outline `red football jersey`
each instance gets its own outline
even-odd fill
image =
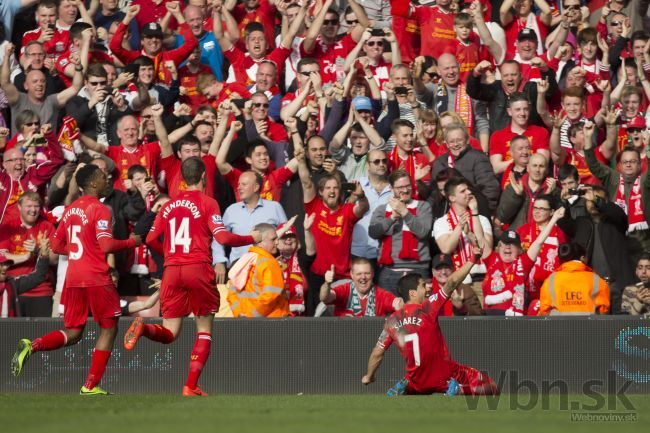
[[[169,201],[161,208],[147,237],[148,243],[164,234],[164,253],[165,265],[182,265],[198,263],[212,263],[211,246],[213,235],[226,230],[223,224],[218,202],[199,191],[191,190],[179,192],[175,199]]]
[[[266,173],[263,177],[263,184],[260,191],[260,198],[267,200],[280,201],[282,189],[287,182],[293,177],[294,173],[290,169],[285,166],[274,170],[269,173]],[[243,172],[238,169],[234,168],[224,176],[226,180],[233,189],[235,193],[236,201],[240,201],[239,191],[237,189],[239,178]]]
[[[454,362],[450,355],[443,335],[438,323],[438,319],[444,305],[448,299],[442,291],[432,295],[421,304],[406,304],[402,309],[395,312],[387,319],[382,333],[379,338],[377,346],[387,350],[393,342],[397,343],[402,355],[406,362],[406,378],[409,382],[409,388],[418,393],[424,393],[438,391],[447,391],[447,381],[452,377]]]
[[[158,171],[158,165],[160,157],[160,145],[158,141],[138,145],[132,152],[128,150],[123,146],[108,146],[106,153],[115,163],[115,173],[113,174],[114,184],[114,189],[123,191],[127,191],[123,181],[128,180],[128,169],[135,164],[143,166],[147,171],[148,175],[156,179]]]
[[[502,161],[508,161],[512,159],[510,151],[510,143],[513,138],[518,135],[522,135],[527,137],[531,145],[531,152],[536,153],[540,150],[549,150],[549,134],[548,129],[534,125],[529,125],[522,134],[518,134],[512,131],[510,124],[505,128],[495,131],[490,138],[489,152],[490,156],[498,154],[502,155]]]
[[[186,191],[187,185],[181,175],[181,161],[175,155],[171,155],[160,160],[160,170],[165,172],[165,177],[169,195],[173,200],[182,191]],[[201,158],[205,164],[207,181],[204,192],[209,197],[215,198],[215,190],[213,178],[215,178],[217,169],[214,155],[206,155]]]
[[[350,35],[346,34],[342,39],[338,40],[331,44],[324,42],[319,34],[317,38],[312,52],[307,52],[304,48],[304,40],[300,46],[300,51],[303,58],[308,57],[312,57],[319,61],[320,68],[320,72],[323,84],[332,83],[337,82],[337,60],[339,60],[340,66],[339,74],[345,74],[342,68],[346,57],[351,50],[355,49],[356,44]],[[343,79],[343,75],[338,77]]]
[[[310,230],[318,247],[318,251],[311,269],[316,275],[323,275],[329,270],[331,265],[335,265],[336,278],[347,278],[349,275],[351,255],[351,247],[353,227],[360,218],[353,213],[354,204],[350,203],[343,204],[333,211],[328,208],[318,196],[305,205],[306,214],[317,214]]]
[[[24,226],[19,218],[4,222],[0,229],[0,252],[5,251],[11,254],[15,254],[19,255],[27,252],[22,244],[29,239],[37,240],[38,234],[41,232],[44,237],[49,239],[55,232],[55,228],[48,220],[39,217],[35,225],[30,228]],[[34,271],[38,255],[33,255],[27,261],[13,266],[7,271],[7,275],[11,277],[16,277],[28,274]],[[53,295],[54,291],[51,279],[47,278],[46,280],[34,288],[20,295],[25,297],[48,296]],[[38,248],[35,252],[38,254]]]
[[[456,34],[453,28],[455,14],[445,12],[437,6],[416,6],[411,17],[416,20],[420,27],[421,37],[421,46],[420,55],[428,55],[437,59],[444,51],[451,42],[456,39]]]
[[[109,272],[109,266],[106,260],[106,255],[99,246],[99,238],[113,239],[112,231],[113,223],[111,211],[108,207],[101,203],[98,198],[90,196],[82,196],[70,205],[64,212],[60,223],[54,236],[59,241],[67,246],[69,263],[66,274],[66,287],[86,287],[112,285],[112,281]]]

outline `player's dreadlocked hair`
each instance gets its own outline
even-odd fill
[[[411,272],[403,276],[398,280],[397,287],[397,293],[406,303],[409,299],[409,290],[416,290],[420,281],[422,278],[421,274]]]
[[[183,178],[188,186],[195,185],[199,184],[203,175],[205,171],[205,165],[203,161],[198,157],[191,157],[183,161],[181,168],[181,173]]]
[[[90,184],[101,172],[99,167],[92,164],[88,164],[79,169],[76,174],[75,179],[79,188],[86,189]]]

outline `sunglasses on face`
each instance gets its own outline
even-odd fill
[[[357,20],[346,20],[349,26],[350,25],[354,25],[359,23],[359,21]]]
[[[300,72],[300,74],[306,77],[310,77],[312,73],[313,72],[306,71],[302,71],[304,72]]]
[[[387,165],[388,161],[386,158],[382,158],[384,159],[377,159],[370,161],[370,163],[377,166],[383,164],[383,165]]]
[[[618,26],[622,25],[622,22],[620,21],[611,21],[610,24],[612,26]]]
[[[328,20],[324,20],[323,23],[324,26],[327,26],[332,25],[330,26],[338,25],[339,21],[338,19],[330,19]]]
[[[269,108],[269,103],[253,103],[250,105],[254,108]]]
[[[34,126],[40,126],[40,122],[27,122],[29,123],[24,123],[23,126],[31,127]]]
[[[90,81],[87,83],[93,86],[104,85],[108,84],[107,83],[107,81]]]
[[[369,41],[365,43],[370,47],[374,47],[376,44],[378,47],[382,47],[384,45],[383,41]]]

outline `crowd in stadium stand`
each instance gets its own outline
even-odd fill
[[[0,155],[0,317],[58,317],[65,307],[66,256],[53,254],[49,243],[66,206],[80,196],[75,175],[83,165],[95,164],[110,178],[103,202],[114,215],[113,236],[122,240],[137,232],[144,238],[158,210],[187,186],[181,174],[182,161],[199,156],[207,167],[204,193],[218,200],[227,230],[245,236],[255,229],[263,236],[252,246],[225,248],[214,240],[211,254],[224,316],[386,316],[403,306],[396,283],[405,273],[416,272],[429,281],[432,294],[442,289],[450,274],[481,252],[481,260],[445,306],[444,315],[650,314],[650,179],[647,172],[650,141],[650,0],[148,0],[5,0],[0,5]],[[126,315],[154,306],[164,260],[146,244],[106,256]],[[177,244],[188,242],[179,227]],[[74,232],[67,239],[74,254]]]

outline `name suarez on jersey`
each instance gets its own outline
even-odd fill
[[[421,326],[422,319],[418,317],[406,317],[400,320],[399,320],[392,325],[395,329],[397,329],[407,325]]]
[[[197,206],[192,202],[188,200],[177,200],[168,203],[163,215],[164,218],[168,218],[169,212],[179,207],[183,207],[188,209],[192,214],[195,219],[201,218],[201,213]]]

